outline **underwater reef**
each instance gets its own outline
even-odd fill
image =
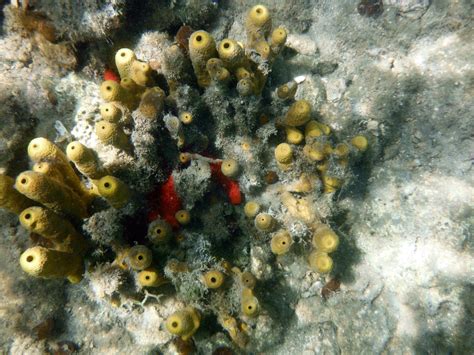
[[[328,1],[93,0],[13,0],[2,8],[0,40],[0,300],[0,350],[9,354],[292,354],[471,353],[474,348],[474,262],[473,85],[474,81],[472,7],[469,1],[418,0]]]

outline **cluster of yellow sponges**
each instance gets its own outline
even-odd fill
[[[20,264],[23,270],[33,276],[48,278],[67,278],[73,283],[81,281],[83,269],[83,257],[88,247],[88,243],[81,234],[77,232],[73,224],[89,216],[89,205],[97,193],[106,199],[116,208],[122,207],[128,202],[129,190],[120,180],[108,175],[100,167],[93,151],[78,142],[72,142],[67,146],[67,156],[52,142],[44,138],[35,138],[28,144],[28,156],[34,163],[32,170],[20,173],[16,179],[0,174],[0,206],[19,215],[20,224],[29,231],[41,237],[45,246],[36,246],[28,249],[20,256]],[[93,188],[87,188],[71,166],[70,161],[74,162],[79,171],[86,177],[90,178]]]
[[[283,27],[276,28],[272,33],[272,23],[269,10],[264,5],[256,5],[248,12],[246,22],[247,42],[246,46],[230,38],[223,39],[217,46],[214,39],[208,32],[200,30],[193,33],[189,40],[189,54],[199,86],[207,87],[213,83],[226,85],[231,82],[236,82],[236,88],[239,94],[243,96],[260,94],[266,81],[268,67],[282,50],[286,41],[287,33]],[[254,59],[255,55],[267,64],[267,71],[263,70],[259,65],[258,60]]]
[[[129,138],[124,129],[131,111],[137,109],[141,117],[152,120],[156,118],[162,112],[164,105],[165,94],[163,90],[157,86],[153,86],[152,70],[148,64],[137,59],[135,54],[131,49],[123,48],[115,54],[115,63],[121,78],[120,83],[113,80],[107,80],[102,83],[100,87],[100,94],[105,103],[101,105],[100,112],[102,119],[95,124],[95,133],[99,140],[105,145],[112,145],[119,149],[127,151],[131,151],[131,146]]]
[[[279,124],[284,127],[286,134],[286,142],[277,145],[274,151],[274,154],[277,165],[282,171],[289,171],[293,169],[294,165],[295,150],[300,144],[305,143],[302,150],[303,155],[307,162],[314,164],[314,172],[319,174],[322,184],[324,193],[332,193],[342,186],[344,180],[339,176],[335,176],[330,172],[335,169],[331,169],[335,164],[338,170],[343,170],[348,166],[350,155],[357,156],[366,151],[368,147],[368,142],[367,138],[361,135],[356,136],[350,140],[350,143],[339,143],[334,146],[331,143],[331,127],[312,119],[312,111],[310,103],[305,100],[296,100],[289,108],[287,112],[283,117],[279,119]],[[304,127],[303,131],[300,127]]]

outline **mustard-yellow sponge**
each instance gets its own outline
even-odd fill
[[[100,106],[100,115],[102,119],[108,122],[117,123],[122,117],[122,111],[112,102],[107,102],[101,105]]]
[[[254,288],[256,284],[256,280],[255,276],[251,273],[247,271],[248,272],[242,272],[240,276],[240,279],[242,284],[245,288],[252,289]]]
[[[237,161],[233,159],[224,159],[222,162],[221,166],[221,170],[222,174],[228,177],[235,177],[238,175],[239,171],[239,165]]]
[[[180,210],[176,212],[175,217],[178,222],[182,225],[187,225],[189,224],[191,220],[191,216],[189,211],[185,210]]]
[[[88,216],[87,207],[84,201],[72,190],[64,184],[43,174],[31,171],[25,171],[18,176],[15,183],[15,188],[24,195],[31,199],[40,203],[54,211],[61,214],[63,213],[78,218],[85,218]]]
[[[366,151],[368,147],[368,142],[367,138],[361,135],[359,135],[352,138],[351,141],[352,146],[353,146],[358,150],[362,152]]]
[[[244,214],[249,218],[254,218],[259,212],[261,207],[259,203],[256,201],[251,200],[246,203],[244,207]]]
[[[120,149],[126,150],[130,150],[130,143],[128,137],[123,130],[120,125],[103,120],[96,122],[95,127],[95,132],[100,141],[105,145],[112,145]]]
[[[283,27],[279,27],[274,30],[273,31],[271,37],[271,49],[274,54],[278,54],[282,49],[286,42],[287,38],[287,31]]]
[[[336,250],[339,244],[339,238],[335,232],[332,229],[325,225],[320,225],[315,231],[312,238],[312,243],[315,248],[319,251],[323,252],[330,253]]]
[[[116,52],[115,59],[115,63],[117,67],[119,74],[122,79],[125,78],[130,77],[130,73],[133,62],[137,60],[135,53],[130,49],[126,48],[122,48]]]
[[[208,32],[200,30],[202,31],[197,31],[192,34],[189,39],[189,53],[192,64],[199,86],[204,87],[209,86],[211,79],[209,74],[206,68],[207,61],[211,58],[217,57],[216,45],[214,39]]]
[[[252,290],[247,288],[244,288],[242,292],[241,305],[241,309],[243,314],[249,317],[253,317],[257,315],[258,315],[260,308],[258,300],[254,295]]]
[[[132,269],[137,270],[143,270],[147,268],[151,265],[152,261],[152,253],[150,249],[143,245],[136,245],[128,249],[127,258],[128,264]]]
[[[247,96],[251,95],[256,92],[255,91],[255,86],[251,78],[244,78],[240,80],[239,80],[236,88],[240,96]]]
[[[295,81],[291,81],[278,87],[276,93],[278,97],[279,98],[283,100],[288,100],[293,99],[296,93],[298,86],[296,82]]]
[[[309,263],[311,267],[312,268],[316,271],[320,273],[328,273],[332,270],[333,266],[333,261],[332,259],[327,253],[316,250],[309,255],[308,260]]]
[[[150,65],[147,63],[136,60],[132,63],[132,64],[130,72],[130,78],[137,84],[141,86],[145,86],[151,83],[151,73],[152,71]]]
[[[259,213],[255,218],[255,225],[259,230],[264,231],[271,231],[275,225],[275,221],[273,217],[270,215],[266,213]]]
[[[267,7],[260,4],[251,8],[247,15],[245,26],[246,30],[247,38],[248,45],[252,48],[254,43],[261,41],[266,39],[270,33],[272,25],[271,15]]]
[[[219,43],[218,50],[219,58],[223,61],[224,65],[227,69],[232,70],[239,67],[244,66],[246,58],[245,55],[244,50],[238,42],[234,40],[230,39],[224,39]]]
[[[23,210],[19,216],[19,220],[23,227],[29,231],[38,234],[54,243],[54,249],[71,253],[82,254],[86,251],[88,245],[84,237],[77,232],[71,223],[64,218],[58,215],[52,211],[46,208],[37,206],[33,206]]]
[[[309,102],[305,100],[299,100],[291,105],[284,119],[284,124],[290,126],[294,127],[303,125],[309,121],[311,116],[311,106]]]
[[[48,249],[40,246],[36,246],[28,249],[20,255],[20,264],[23,270],[29,274],[36,277],[51,278],[68,278],[70,282],[75,283],[79,282],[82,278],[83,267],[81,258],[77,255],[73,253],[68,253],[60,251]]]
[[[106,175],[106,171],[102,169],[99,163],[96,155],[94,151],[81,143],[77,141],[73,141],[67,146],[66,151],[67,157],[75,164],[77,169],[85,176],[89,178],[94,180],[99,179]]]
[[[287,231],[283,230],[284,231],[280,231],[273,236],[271,242],[271,252],[277,255],[282,255],[286,253],[290,250],[291,245],[293,244],[293,240],[291,236]]]
[[[82,183],[72,167],[69,163],[67,156],[52,142],[45,138],[40,137],[32,140],[28,146],[28,155],[33,162],[49,161],[54,163],[57,168],[61,173],[64,182],[80,196],[87,202],[90,201],[90,196],[88,191]]]
[[[41,161],[36,163],[35,163],[32,168],[33,171],[41,173],[47,175],[52,178],[55,179],[60,182],[64,183],[64,179],[60,171],[59,165],[54,162],[50,161]]]
[[[170,225],[166,221],[158,219],[149,224],[148,233],[147,237],[150,241],[155,244],[161,244],[167,242],[171,238],[172,234],[172,230]]]
[[[165,277],[161,275],[157,269],[152,267],[148,267],[138,273],[137,278],[138,282],[141,287],[158,287],[168,282]]]
[[[166,328],[171,334],[179,336],[185,341],[189,339],[196,332],[200,325],[200,315],[197,310],[192,307],[187,307],[183,309],[174,313],[166,319]]]
[[[130,198],[131,193],[127,185],[119,179],[109,175],[103,177],[99,180],[97,185],[98,189],[99,195],[106,199],[110,205],[114,208],[119,209],[124,207],[128,202]]]
[[[221,271],[217,270],[210,270],[203,275],[203,280],[206,287],[211,289],[215,289],[221,287],[224,281],[225,276],[224,275]]]
[[[35,204],[35,202],[31,200],[24,195],[20,193],[14,188],[15,180],[7,175],[0,174],[0,208],[4,208],[11,212],[16,214],[20,214],[23,210]]]

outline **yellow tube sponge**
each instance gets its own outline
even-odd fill
[[[38,234],[54,243],[54,249],[66,252],[78,254],[83,254],[87,249],[88,245],[83,236],[78,233],[70,222],[48,209],[43,207],[29,207],[23,211],[19,216],[19,220],[23,227],[29,231]]]
[[[245,288],[242,290],[241,308],[243,314],[249,317],[253,317],[257,315],[260,309],[259,303],[257,298],[253,295],[253,291],[251,289]]]
[[[275,224],[275,222],[274,218],[270,215],[266,213],[259,213],[255,218],[255,227],[261,231],[270,231],[274,228]]]
[[[124,207],[128,202],[130,198],[131,193],[127,185],[119,179],[109,175],[101,178],[98,182],[98,189],[99,195],[107,200],[110,205],[114,208],[119,209]]]
[[[316,142],[312,144],[306,144],[303,149],[303,154],[308,158],[313,161],[318,162],[324,160],[325,156],[324,145],[318,142]]]
[[[48,161],[54,162],[55,165],[62,175],[62,180],[87,202],[91,199],[89,193],[79,178],[70,164],[66,155],[52,142],[45,138],[40,137],[34,139],[29,143],[27,151],[30,158],[33,162]]]
[[[184,124],[187,125],[191,124],[193,121],[193,116],[190,112],[186,111],[184,112],[182,112],[179,116],[180,121]]]
[[[272,24],[271,16],[269,10],[263,5],[259,4],[251,8],[247,15],[245,26],[246,27],[247,41],[249,46],[253,48],[253,44],[257,42],[265,39],[269,35],[271,30]]]
[[[138,109],[141,115],[146,118],[151,119],[156,119],[160,115],[163,110],[164,106],[165,93],[161,88],[157,87],[153,87],[146,90],[141,97],[141,100]]]
[[[292,162],[293,158],[293,150],[289,144],[285,143],[281,143],[276,147],[274,151],[275,159],[280,163],[285,164],[289,164]]]
[[[291,105],[284,119],[283,123],[288,126],[297,127],[306,124],[310,120],[311,114],[311,107],[310,103],[306,100],[298,100]]]
[[[236,68],[243,66],[245,63],[245,55],[244,50],[237,41],[230,39],[225,39],[220,42],[218,47],[218,51],[219,57],[223,62],[224,66],[231,71]]]
[[[172,234],[172,229],[170,225],[166,221],[158,219],[150,223],[147,236],[150,241],[154,244],[161,244],[167,242],[171,238]]]
[[[200,315],[196,309],[192,307],[188,307],[176,312],[167,318],[166,323],[166,328],[171,334],[179,336],[185,341],[192,337],[192,335],[196,332],[200,325]]]
[[[303,141],[304,137],[302,132],[299,130],[293,127],[287,127],[285,128],[286,134],[286,138],[288,143],[295,144],[299,144]]]
[[[68,278],[71,283],[77,283],[82,279],[83,265],[80,257],[75,254],[45,248],[40,246],[36,246],[28,249],[20,255],[20,265],[25,272],[35,277],[52,278]]]
[[[293,99],[296,93],[298,86],[299,85],[293,80],[289,82],[278,87],[276,93],[278,97],[279,98],[283,100],[288,100]]]
[[[31,199],[40,203],[54,211],[61,214],[62,213],[78,218],[86,218],[88,215],[86,204],[74,191],[64,184],[43,174],[31,171],[27,171],[20,174],[17,178],[15,184],[15,188],[21,193]]]
[[[238,92],[240,96],[248,96],[252,95],[255,91],[255,87],[253,81],[249,78],[244,78],[240,80],[239,80],[236,87]]]
[[[224,64],[222,60],[218,58],[212,58],[208,60],[206,64],[206,68],[212,80],[224,83],[225,82],[227,82],[230,78],[230,72],[224,66]]]
[[[222,174],[228,177],[235,177],[238,175],[239,171],[239,165],[237,161],[233,159],[224,159],[222,162],[221,166],[221,170]]]
[[[206,65],[208,60],[217,56],[216,45],[214,39],[208,32],[200,30],[202,31],[197,31],[192,34],[189,39],[189,53],[193,68],[198,81],[198,85],[202,87],[207,87],[210,83],[210,77],[208,72],[206,69]]]
[[[254,44],[254,48],[255,50],[263,59],[268,60],[270,57],[272,53],[271,52],[271,48],[269,44],[265,41],[259,41]]]
[[[243,272],[242,274],[241,272],[240,279],[242,284],[245,288],[252,289],[255,287],[256,283],[256,279],[254,275],[252,273],[248,272]]]
[[[147,268],[151,265],[152,261],[152,253],[150,249],[143,245],[136,245],[128,249],[127,258],[128,264],[132,269],[137,270],[143,270]]]
[[[123,130],[118,124],[113,123],[104,120],[96,122],[95,127],[95,132],[99,140],[105,145],[112,145],[119,149],[126,150],[130,150],[130,143],[128,137]]]
[[[333,268],[333,261],[332,259],[327,253],[316,250],[309,255],[308,260],[309,263],[311,267],[312,268],[316,271],[320,273],[329,273]]]
[[[141,287],[158,287],[168,282],[165,277],[160,274],[156,268],[150,267],[143,270],[138,273],[137,278],[138,282]]]
[[[182,225],[186,225],[190,223],[191,219],[191,216],[189,211],[185,210],[180,210],[176,212],[175,217],[178,222]]]
[[[64,180],[59,168],[58,164],[55,163],[50,161],[42,161],[34,164],[32,168],[33,171],[47,175],[52,178],[64,183]]]
[[[348,156],[350,151],[348,145],[344,143],[340,143],[338,144],[337,144],[333,151],[333,153],[336,157],[340,159],[344,158]]]
[[[279,54],[286,42],[287,38],[287,31],[283,27],[279,27],[274,30],[273,31],[271,37],[271,49],[274,54]]]
[[[342,181],[338,178],[326,175],[323,175],[321,178],[323,183],[324,193],[330,193],[335,192],[338,188],[342,186]]]
[[[353,146],[358,150],[362,152],[366,151],[368,147],[368,142],[367,138],[361,135],[359,135],[352,138],[351,141],[352,146]]]
[[[339,238],[335,232],[332,229],[325,225],[320,225],[316,230],[313,235],[312,239],[312,243],[315,248],[319,251],[323,252],[330,253],[336,250],[339,244]]]
[[[291,236],[287,231],[283,230],[273,236],[271,242],[271,252],[277,255],[282,255],[286,253],[290,250],[291,245],[293,244],[293,240]]]
[[[74,141],[69,143],[66,149],[66,153],[68,158],[73,162],[78,170],[85,176],[91,179],[96,180],[101,178],[106,175],[106,171],[101,168],[97,159],[95,152],[91,149],[85,146],[78,141]]]
[[[254,218],[259,212],[261,207],[259,203],[255,201],[249,201],[245,204],[244,209],[244,214],[249,218]]]
[[[144,86],[148,85],[151,81],[151,73],[152,71],[150,65],[144,62],[143,62],[136,60],[132,63],[130,71],[130,77],[136,84],[140,86]]]
[[[35,204],[35,202],[31,200],[24,195],[20,193],[14,188],[15,180],[7,175],[0,174],[0,208],[4,208],[11,212],[16,214],[20,214],[23,210]]]
[[[100,88],[100,92],[101,98],[107,102],[111,102],[115,101],[124,102],[126,101],[127,92],[120,84],[115,81],[111,80],[106,80],[101,84]]]
[[[116,52],[115,59],[115,63],[117,67],[119,74],[122,79],[125,78],[130,77],[130,73],[132,65],[136,60],[137,59],[134,52],[130,49],[126,48],[122,48]]]
[[[206,287],[211,289],[215,289],[221,287],[224,281],[225,277],[223,273],[218,270],[210,270],[203,275],[203,281]]]

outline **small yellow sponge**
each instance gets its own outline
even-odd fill
[[[316,250],[309,255],[308,260],[309,263],[312,268],[316,271],[320,273],[329,273],[333,268],[333,261],[332,259],[327,253]]]
[[[106,175],[106,171],[101,168],[99,164],[98,160],[93,150],[85,146],[81,143],[77,141],[73,141],[67,146],[66,151],[67,157],[72,161],[73,161],[77,168],[82,174],[91,179],[99,179]]]
[[[299,100],[291,105],[284,119],[284,124],[290,126],[294,127],[303,125],[307,123],[311,117],[311,107],[310,103],[306,100]]]
[[[28,154],[31,160],[34,162],[48,161],[53,162],[62,175],[62,179],[65,183],[67,185],[74,190],[74,192],[83,198],[86,202],[90,201],[90,197],[89,193],[79,178],[70,164],[65,154],[52,142],[45,138],[40,137],[32,140],[28,146]]]
[[[260,4],[251,8],[247,15],[245,26],[246,28],[247,40],[249,47],[253,48],[253,44],[259,41],[265,40],[270,33],[272,25],[271,15],[267,7]]]
[[[46,208],[40,207],[31,207],[26,209],[20,214],[19,219],[23,227],[29,231],[40,235],[45,238],[50,240],[54,245],[55,250],[82,255],[87,251],[89,245],[85,238],[80,234],[78,233],[70,222]]]
[[[224,281],[225,276],[224,275],[221,271],[217,270],[210,270],[203,275],[203,280],[206,287],[211,289],[215,289],[221,287]]]
[[[97,136],[102,143],[106,145],[112,145],[120,149],[126,150],[130,150],[130,143],[128,137],[123,130],[118,124],[102,120],[95,123],[95,132]]]
[[[291,236],[287,231],[283,230],[273,236],[271,242],[271,252],[277,255],[282,255],[286,253],[290,250],[291,245],[293,244],[293,240]]]
[[[14,188],[15,180],[7,175],[0,174],[0,208],[4,208],[11,212],[16,214],[20,214],[23,210],[35,204],[35,202],[29,199]]]
[[[40,246],[36,246],[28,249],[20,255],[20,264],[23,270],[29,274],[36,277],[51,278],[68,278],[70,282],[75,283],[79,282],[82,278],[83,266],[81,258],[77,255],[72,253],[68,253],[60,251],[48,249]]]
[[[106,199],[113,208],[119,209],[124,207],[128,202],[130,198],[131,193],[127,185],[119,179],[109,175],[105,176],[98,181],[98,189],[99,195]]]
[[[171,334],[179,336],[185,341],[189,339],[196,332],[200,325],[200,315],[196,309],[192,307],[187,307],[183,309],[174,313],[166,319],[166,328]]]
[[[161,275],[157,269],[152,267],[149,267],[139,272],[137,276],[138,282],[141,287],[158,287],[168,282],[165,277]]]
[[[136,245],[128,249],[127,256],[128,265],[135,270],[143,270],[147,268],[151,265],[152,261],[152,253],[150,249],[143,245]]]
[[[16,189],[24,195],[31,199],[40,203],[54,211],[61,214],[62,213],[78,218],[85,218],[88,216],[87,207],[84,201],[72,190],[64,184],[43,174],[32,171],[27,171],[22,173],[17,177],[15,185]]]
[[[206,87],[210,85],[211,78],[206,68],[207,61],[211,58],[217,57],[216,45],[214,39],[208,32],[200,30],[202,31],[197,31],[192,34],[189,39],[189,53],[193,68],[198,81],[198,85],[202,87]]]

